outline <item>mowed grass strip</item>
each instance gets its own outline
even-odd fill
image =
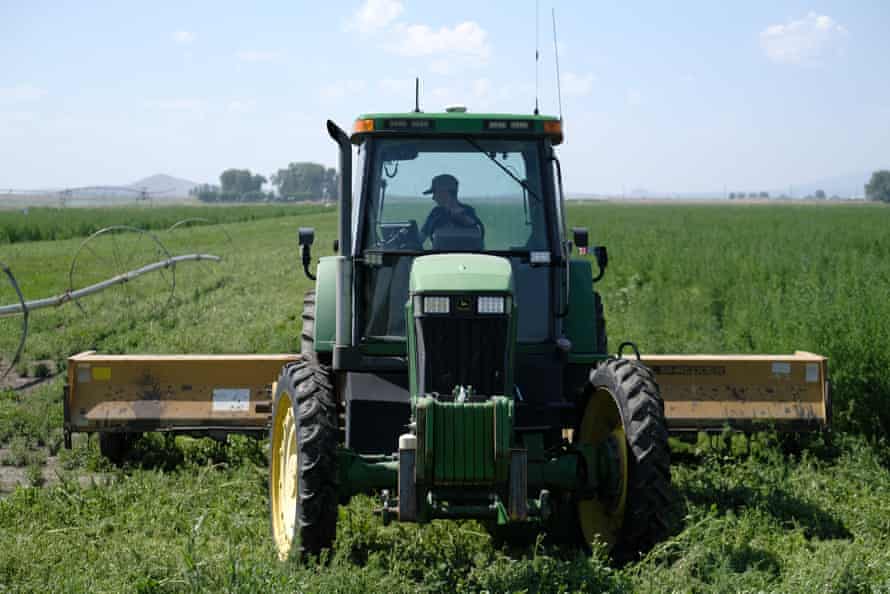
[[[472,522],[436,522],[420,529],[412,525],[382,527],[370,499],[360,498],[341,510],[337,545],[327,565],[278,564],[268,534],[264,444],[239,439],[226,449],[204,440],[144,438],[130,466],[115,472],[97,458],[95,441],[81,441],[60,467],[62,485],[39,489],[20,488],[0,501],[0,584],[19,591],[305,591],[309,592],[522,591],[845,592],[890,589],[888,449],[879,441],[887,420],[888,356],[883,348],[890,328],[888,209],[878,207],[630,206],[598,204],[571,205],[569,225],[590,227],[592,243],[609,246],[611,267],[597,289],[603,293],[612,346],[625,339],[635,340],[644,352],[788,352],[801,348],[829,356],[840,424],[848,431],[835,448],[813,447],[798,457],[785,457],[765,439],[756,443],[750,456],[710,448],[703,442],[675,461],[674,478],[683,502],[677,534],[641,562],[615,571],[601,559],[539,546],[509,553],[496,549],[481,527]],[[300,271],[295,236],[297,226],[316,226],[316,253],[328,253],[337,228],[333,212],[225,225],[233,239],[225,270],[182,282],[175,304],[161,312],[133,311],[109,295],[98,316],[83,316],[73,305],[35,313],[24,366],[39,360],[61,361],[73,352],[95,347],[104,352],[295,352],[302,293],[311,286]],[[48,434],[61,416],[59,380],[35,393],[0,397],[0,436],[26,435],[35,448],[59,438]],[[15,266],[24,288],[41,296],[65,289],[64,277],[75,241],[29,243]],[[103,472],[96,487],[78,482],[87,470]]]

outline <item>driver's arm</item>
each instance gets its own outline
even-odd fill
[[[420,241],[422,245],[433,233],[441,223],[441,219],[444,213],[440,207],[436,205],[430,212],[420,231]]]
[[[475,213],[475,210],[471,207],[467,205],[458,205],[454,210],[450,212],[452,219],[464,226],[470,227],[476,226],[480,229],[483,239],[485,232],[484,225]]]

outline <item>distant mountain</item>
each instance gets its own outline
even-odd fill
[[[200,184],[191,181],[164,174],[156,174],[129,184],[129,186],[140,190],[159,193],[156,197],[161,199],[170,198],[188,197],[190,190]]]

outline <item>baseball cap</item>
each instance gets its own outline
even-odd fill
[[[441,174],[432,178],[431,187],[422,193],[426,195],[435,193],[433,192],[438,189],[449,190],[456,192],[458,188],[458,180],[453,176],[449,174]]]

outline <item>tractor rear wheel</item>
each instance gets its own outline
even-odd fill
[[[305,357],[315,356],[314,339],[314,334],[316,303],[316,294],[315,290],[310,290],[305,293],[304,298],[302,317],[301,342],[301,354]]]
[[[331,361],[331,353],[317,353],[315,346],[316,303],[316,293],[314,289],[306,291],[304,297],[304,301],[302,314],[301,343],[301,354],[305,357],[315,357],[322,363],[330,365]]]
[[[270,436],[270,472],[269,479],[271,531],[280,559],[284,560],[295,554],[317,555],[324,549],[331,547],[335,537],[337,514],[337,414],[331,370],[312,357],[285,365],[276,385]]]
[[[672,507],[672,496],[668,434],[664,414],[664,405],[652,372],[640,362],[626,359],[608,359],[591,372],[578,425],[574,433],[575,443],[598,446],[609,440],[613,452],[614,476],[609,486],[594,497],[579,500],[577,504],[578,523],[583,543],[589,547],[598,540],[609,546],[613,558],[619,562],[629,561],[650,549],[667,535],[669,527],[667,519]]]

